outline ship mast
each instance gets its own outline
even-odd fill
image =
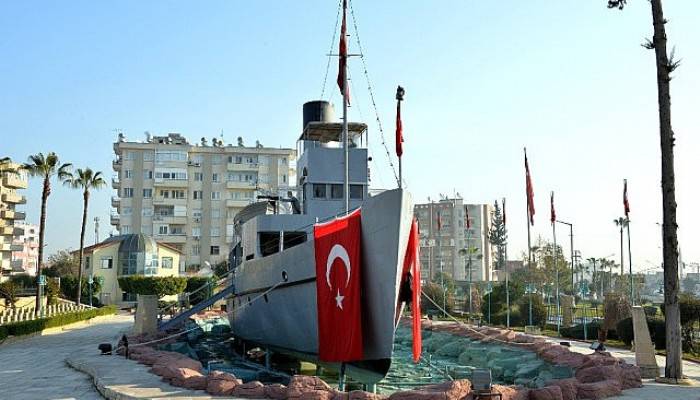
[[[341,43],[340,56],[341,60],[340,65],[342,69],[341,73],[343,80],[343,116],[342,135],[344,154],[344,179],[343,188],[345,211],[346,215],[349,211],[349,145],[348,122],[347,110],[349,97],[348,92],[347,58],[346,30],[346,20],[347,0],[343,0],[343,19],[341,29]],[[342,46],[344,42],[346,45]]]

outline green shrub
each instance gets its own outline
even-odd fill
[[[647,318],[647,323],[652,341],[655,345],[656,349],[665,349],[665,320],[658,318]],[[634,335],[632,318],[625,318],[617,323],[616,330],[618,338],[626,344],[630,345],[634,339]]]
[[[542,299],[540,295],[532,295],[532,324],[536,326],[544,327],[547,316],[547,307]],[[519,299],[517,303],[519,312],[515,315],[511,314],[511,324],[516,326],[529,324],[529,315],[530,303],[529,296],[526,295]]]
[[[60,289],[63,297],[75,301],[76,299],[78,277],[75,276],[67,275],[60,278]],[[89,304],[90,288],[87,277],[83,277],[81,281],[81,303],[85,304]],[[93,295],[101,291],[101,285],[97,279],[94,279],[92,286]]]
[[[21,274],[13,275],[9,279],[18,286],[22,288],[36,288],[36,278],[25,273]]]
[[[116,306],[105,307],[58,315],[46,318],[42,318],[29,321],[24,321],[6,325],[0,328],[5,328],[7,334],[11,335],[18,336],[39,332],[45,329],[57,327],[93,318],[99,316],[116,314]],[[0,338],[2,338],[2,332],[0,332]]]
[[[562,336],[573,339],[584,340],[584,324],[579,324],[569,327],[561,327],[561,332]],[[594,321],[586,324],[587,336],[586,336],[588,340],[596,340],[598,337],[598,333],[602,325],[600,321]]]
[[[52,278],[48,278],[46,283],[45,290],[47,298],[47,305],[53,305],[57,304],[57,300],[60,290],[59,284],[56,279]]]
[[[194,292],[201,287],[207,283],[215,281],[214,277],[195,277],[188,277],[186,287],[184,291],[188,293]],[[208,288],[204,288],[195,293],[190,296],[189,300],[191,305],[194,305],[204,300],[212,295],[213,291],[213,287],[211,284]]]
[[[157,295],[159,298],[168,295],[174,295],[182,293],[185,289],[187,285],[187,277],[162,277],[140,276],[139,275],[118,278],[119,285],[122,291],[129,293],[144,295]]]
[[[18,299],[18,294],[17,292],[19,288],[13,281],[6,281],[0,284],[0,297],[5,299],[5,303],[6,307],[10,307],[14,308],[16,303]]]
[[[7,338],[9,334],[9,330],[8,330],[7,326],[3,325],[4,326],[0,326],[0,341],[1,341]]]

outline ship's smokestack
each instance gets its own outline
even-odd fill
[[[329,101],[319,100],[306,102],[303,106],[303,130],[309,122],[335,122],[335,116],[333,106]]]

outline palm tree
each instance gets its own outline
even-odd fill
[[[28,161],[22,167],[31,177],[38,177],[43,179],[43,184],[40,221],[37,269],[37,277],[41,276],[41,272],[43,257],[44,242],[46,219],[46,211],[47,201],[51,191],[51,178],[56,176],[59,181],[65,181],[70,175],[71,164],[60,164],[59,158],[54,152],[50,152],[45,157],[43,153],[29,156]],[[40,285],[37,285],[36,304],[36,310],[41,310]]]
[[[614,220],[615,225],[620,228],[620,269],[621,267],[620,273],[621,278],[624,273],[624,257],[623,230],[628,226],[629,220],[623,217],[619,217],[619,218]]]
[[[88,203],[91,189],[97,190],[107,185],[100,171],[94,172],[89,168],[78,169],[65,180],[64,184],[75,189],[81,189],[83,192],[83,212],[80,239],[79,262],[77,286],[76,303],[80,305],[81,297],[81,288],[83,268],[83,255],[85,231],[87,220]]]
[[[594,257],[592,257],[587,259],[588,262],[593,265],[593,273],[591,277],[591,287],[592,285],[591,291],[596,291],[594,292],[598,293],[598,289],[597,291],[595,287],[596,277],[596,272],[597,272],[596,268],[596,264],[599,260]],[[597,298],[598,297],[599,297],[603,294],[598,294]]]

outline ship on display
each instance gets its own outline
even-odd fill
[[[405,279],[404,258],[413,219],[413,206],[410,194],[399,188],[371,195],[368,186],[368,151],[360,145],[367,128],[364,123],[347,123],[347,150],[343,145],[343,124],[334,120],[333,106],[324,100],[305,103],[303,129],[298,139],[297,182],[297,196],[285,198],[270,197],[249,205],[238,213],[234,220],[234,245],[229,258],[233,274],[234,293],[228,301],[229,318],[234,336],[249,343],[319,364],[319,342],[317,304],[317,274],[314,240],[314,225],[340,217],[359,208],[361,213],[361,263],[362,359],[342,365],[346,375],[365,383],[375,383],[385,376],[390,366],[396,325],[400,316],[404,295],[399,293]],[[325,364],[320,365],[340,368],[340,364]],[[347,152],[347,180],[344,160]],[[324,283],[327,276],[320,276]]]

